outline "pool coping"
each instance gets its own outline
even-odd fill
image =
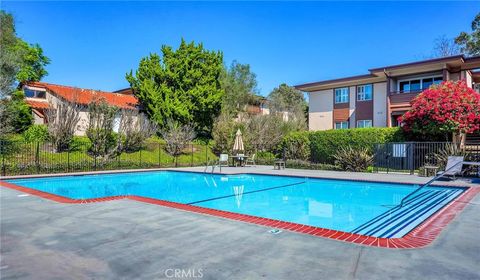
[[[429,217],[404,236],[400,238],[380,238],[353,233],[306,225],[278,220],[214,209],[198,206],[162,200],[133,195],[117,196],[89,199],[73,199],[25,187],[4,181],[0,179],[0,186],[5,187],[61,203],[80,204],[101,202],[124,199],[129,199],[135,201],[163,206],[176,209],[233,220],[274,228],[321,237],[357,244],[376,247],[398,249],[412,249],[425,247],[433,242],[448,225],[480,191],[480,188],[472,187],[462,187],[466,190],[452,201]],[[185,171],[162,169],[167,171],[202,173],[194,171]],[[255,174],[254,173],[224,174],[214,173],[221,175]],[[451,188],[453,186],[435,185],[431,186],[442,187],[447,187]],[[351,181],[378,182],[380,181],[356,180]],[[296,176],[297,177],[318,178],[323,179],[320,177]],[[69,176],[82,176],[90,174],[75,175],[73,174]],[[270,174],[257,174],[275,176]],[[102,174],[113,174],[111,173],[99,173]],[[322,178],[327,179],[336,180],[331,178]],[[65,176],[64,174],[57,177]]]
[[[194,173],[208,175],[221,175],[225,176],[246,175],[256,175],[289,177],[331,180],[338,180],[359,182],[380,183],[407,185],[420,185],[420,183],[394,181],[380,180],[371,180],[356,178],[334,178],[326,176],[316,175],[311,175],[285,174],[272,174],[252,171],[231,173],[217,172],[212,173],[193,170],[188,170],[184,169],[180,170],[176,168],[156,168],[152,169],[141,169],[119,170],[111,170],[95,171],[81,172],[63,173],[41,174],[7,176],[0,177],[0,182],[4,180],[18,180],[27,179],[50,178],[70,176],[74,177],[75,176],[104,175],[110,175],[128,173],[133,173],[156,172],[165,171],[185,173]],[[434,182],[429,185],[439,187],[462,188],[468,188],[471,186],[457,185],[452,185],[447,182],[438,183]]]

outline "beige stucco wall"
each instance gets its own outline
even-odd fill
[[[373,92],[374,92],[373,103],[373,127],[387,127],[387,114],[386,110],[387,98],[387,83],[376,83],[372,86],[374,87]]]
[[[32,110],[33,119],[33,123],[37,125],[39,125],[44,124],[44,118],[41,117],[34,112]]]
[[[356,126],[355,108],[356,106],[356,88],[355,86],[351,86],[349,89],[349,115],[350,119],[349,124],[349,128],[355,128]]]
[[[327,130],[333,128],[333,89],[323,90],[309,93],[309,130],[313,131],[318,130]]]

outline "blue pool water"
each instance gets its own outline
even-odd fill
[[[152,198],[274,219],[308,225],[380,237],[401,237],[463,192],[464,188],[428,187],[423,189],[408,200],[404,207],[395,207],[406,196],[415,190],[418,186],[386,183],[360,182],[339,180],[245,174],[239,175],[214,175],[199,173],[167,171],[127,173],[11,180],[7,182],[73,199],[86,199],[122,195],[133,195]]]

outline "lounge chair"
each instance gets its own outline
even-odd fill
[[[252,156],[246,159],[245,164],[246,165],[250,164],[249,163],[254,166],[256,166],[255,159],[256,154],[253,154]]]
[[[226,164],[224,165],[228,167],[229,165],[229,155],[227,154],[220,154],[218,162],[217,166],[218,165],[220,169],[221,172],[221,170],[222,164]]]
[[[449,156],[448,159],[447,164],[445,168],[445,171],[439,172],[438,171],[437,175],[441,175],[441,174],[445,177],[451,177],[456,180],[456,176],[462,174],[462,170],[463,166],[462,162],[464,161],[464,157],[462,156]]]

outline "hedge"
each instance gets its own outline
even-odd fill
[[[352,146],[354,148],[367,148],[370,152],[373,148],[373,144],[379,143],[396,142],[401,142],[405,141],[403,133],[400,128],[358,128],[354,129],[331,130],[310,132],[310,131],[292,133],[285,137],[282,143],[282,147],[286,154],[290,154],[290,158],[293,158],[293,152],[298,154],[297,159],[305,158],[306,153],[310,152],[309,157],[312,162],[319,163],[333,164],[334,160],[333,155],[337,152],[340,147]],[[301,145],[307,138],[310,143],[308,148]]]

